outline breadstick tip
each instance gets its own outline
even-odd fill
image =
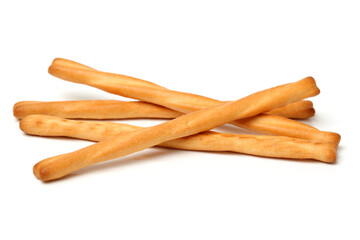
[[[64,176],[62,172],[58,171],[59,165],[58,160],[64,157],[67,154],[63,154],[53,157],[51,157],[41,161],[34,165],[33,170],[33,174],[40,180],[44,181],[48,181],[60,178]]]
[[[53,72],[54,64],[53,66],[54,63],[54,61],[53,64],[50,65],[48,69],[48,73],[52,75],[54,74],[52,74]]]
[[[310,76],[307,77],[302,80],[304,80],[310,84],[308,85],[313,85],[315,86],[313,90],[314,90],[314,92],[313,96],[315,96],[319,94],[320,94],[320,89],[317,87],[316,82],[314,78]]]
[[[62,61],[66,59],[60,58],[54,58],[54,61],[53,59],[52,64],[56,64],[58,61]]]
[[[330,142],[332,142],[336,145],[336,149],[339,144],[341,139],[341,135],[337,133],[331,132],[331,135],[330,133],[329,138]]]
[[[18,119],[23,119],[21,118],[25,117],[26,113],[26,105],[29,104],[37,102],[35,101],[21,101],[16,103],[15,103],[13,107],[13,113],[14,117],[16,117]]]
[[[41,161],[34,165],[33,169],[33,173],[39,180],[46,181],[50,180],[49,177],[49,172],[47,170],[46,166],[44,167],[42,163],[44,163]]]
[[[42,121],[41,116],[39,119],[39,115],[29,115],[25,117],[19,122],[19,128],[24,132],[31,135],[32,134],[32,130],[34,127],[39,128],[43,123],[43,119]]]
[[[22,112],[23,104],[25,102],[21,101],[23,102],[17,102],[13,107],[13,116],[18,119],[21,119]]]
[[[329,151],[327,151],[324,157],[323,162],[328,163],[334,163],[336,162],[337,154],[337,145],[334,144],[332,149]]]
[[[306,115],[305,113],[304,119],[309,118],[315,116],[316,112],[317,111],[313,108],[309,108],[311,109],[306,110]]]

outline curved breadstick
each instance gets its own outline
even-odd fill
[[[143,102],[127,102],[112,100],[86,100],[82,101],[67,101],[49,102],[27,101],[19,102],[14,105],[13,112],[16,118],[21,119],[28,115],[37,114],[41,114],[61,117],[65,118],[84,119],[116,119],[139,118],[175,118],[184,114],[155,104]]]
[[[316,95],[320,92],[312,78],[308,78],[292,83],[283,85],[255,93],[246,97],[236,101],[197,111],[187,114],[161,124],[108,138],[100,142],[74,152],[61,155],[43,160],[35,165],[33,169],[35,176],[43,181],[47,181],[60,178],[70,173],[85,167],[101,162],[120,157],[154,146],[167,141],[192,135],[206,131],[234,120],[254,116],[260,113],[269,111],[275,108]],[[329,162],[334,162],[335,158],[324,159]]]
[[[133,85],[129,85],[119,80],[121,75],[119,75],[117,79],[113,78],[113,74],[101,72],[94,70],[75,68],[68,68],[57,65],[55,59],[53,63],[49,68],[49,73],[62,79],[74,82],[81,83],[101,89],[105,91],[123,96],[157,104],[186,113],[196,110],[218,105],[222,103],[217,100],[197,95],[173,91],[164,88],[160,88],[145,86],[133,79],[133,82],[136,82],[137,86]],[[263,132],[266,127],[266,131],[273,135],[281,135],[300,138],[297,134],[304,124],[298,124],[294,121],[286,118],[273,118],[277,120],[275,125],[268,125],[268,123],[259,121],[254,121],[255,124],[261,123],[259,132]],[[258,132],[256,125],[248,126],[243,122],[236,123],[236,120],[233,124],[253,131]],[[289,126],[287,125],[295,126],[295,129],[288,129],[282,126]],[[318,135],[313,135],[313,140],[321,140]],[[275,123],[275,121],[271,121],[269,123]]]
[[[189,150],[214,151],[229,151],[260,156],[281,158],[302,159],[312,159],[322,161],[336,157],[336,148],[333,144],[279,136],[267,136],[228,134],[209,131],[190,136],[161,143],[157,146]],[[101,141],[125,133],[141,129],[141,127],[120,123],[70,120],[51,116],[41,115],[30,115],[20,121],[20,126],[21,130],[28,134],[43,136],[62,136],[88,140],[95,141]]]

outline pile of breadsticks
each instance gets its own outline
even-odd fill
[[[267,157],[298,159],[311,159],[329,163],[335,163],[340,134],[322,131],[293,119],[307,119],[315,114],[312,102],[303,99],[318,95],[320,91],[312,77],[308,77],[301,80],[261,91],[232,102],[224,102],[203,96],[171,90],[147,81],[123,75],[102,72],[81,64],[65,59],[55,59],[49,68],[49,74],[64,80],[88,85],[118,95],[139,100],[130,102],[111,100],[68,101],[56,102],[23,101],[15,104],[13,110],[14,116],[20,120],[20,129],[28,134],[42,136],[63,136],[99,142],[82,149],[43,160],[37,163],[33,169],[34,175],[41,180],[46,181],[57,179],[87,166],[128,155],[156,145],[169,148],[204,151],[229,151]],[[84,121],[80,119],[111,119],[116,120],[130,118],[158,118],[173,119],[161,124],[146,128],[120,123],[100,121]],[[208,130],[228,123],[259,134],[252,135],[220,133]]]

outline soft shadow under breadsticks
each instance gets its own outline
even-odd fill
[[[206,131],[237,119],[248,118],[303,99],[319,94],[319,90],[316,85],[315,81],[311,78],[307,78],[302,80],[258,92],[233,102],[226,103],[213,107],[193,112],[155,126],[141,129],[109,138],[77,151],[57,156],[43,160],[36,164],[33,169],[35,176],[44,181],[47,181],[60,178],[70,173],[85,167],[101,162],[128,155],[135,152],[160,144],[164,142],[192,135]],[[332,155],[327,152],[324,156],[324,161],[331,163],[336,160],[336,153],[332,153]]]

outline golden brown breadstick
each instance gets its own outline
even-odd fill
[[[101,72],[94,70],[75,68],[67,68],[53,63],[57,62],[55,60],[49,68],[49,73],[62,79],[74,82],[81,83],[104,90],[108,92],[164,106],[185,113],[200,109],[202,109],[221,104],[221,102],[217,100],[197,95],[173,91],[163,88],[151,87],[143,85],[135,79],[130,80],[126,78],[123,79],[128,82],[120,81],[122,75],[120,75],[115,79],[112,74]],[[297,122],[286,118],[281,118],[274,116],[275,121],[263,122],[263,118],[252,122],[254,123],[248,127],[246,122],[239,122],[235,121],[231,124],[247,129],[250,129],[256,132],[266,132],[272,135],[280,135],[300,138],[302,137],[296,135],[305,124],[297,124]],[[316,134],[310,139],[317,140],[324,140]],[[289,129],[285,127],[290,125],[296,128],[294,129]],[[256,124],[260,124],[258,131]],[[127,84],[133,81],[133,85]],[[266,120],[270,119],[272,117],[268,117]],[[276,123],[275,126],[271,124]],[[257,116],[253,118],[259,118]]]
[[[131,102],[118,101],[114,100],[85,100],[83,101],[66,101],[50,102],[28,101],[19,102],[14,105],[13,113],[16,118],[21,119],[28,115],[37,114],[42,114],[66,118],[83,119],[116,119],[139,118],[174,118],[183,115],[182,113],[157,105],[149,103],[135,101]]]
[[[330,143],[292,138],[280,136],[266,136],[230,134],[220,133],[209,131],[194,135],[161,143],[157,146],[190,150],[213,151],[229,151],[260,156],[282,158],[305,159],[312,159],[322,161],[330,157],[333,158],[336,156],[336,146]],[[45,115],[30,115],[20,121],[20,126],[21,130],[28,134],[43,136],[62,136],[88,140],[95,141],[101,141],[125,133],[141,129],[141,127],[120,123],[89,121],[81,121],[71,120]]]
[[[136,101],[128,102],[113,100],[83,100],[81,101],[58,101],[54,102],[26,101],[22,101],[15,104],[13,108],[13,113],[16,118],[21,119],[28,115],[37,114],[41,114],[61,117],[65,118],[82,119],[116,119],[139,118],[174,118],[183,115],[183,113],[150,103]],[[305,117],[305,116],[310,117],[309,113],[310,109],[306,107],[312,105],[311,101],[299,101],[274,110],[267,113],[283,116],[289,116],[288,112],[294,116],[298,113],[298,118]]]
[[[312,102],[307,100],[308,101],[301,101],[293,103],[287,105],[273,110],[267,113],[271,114],[281,116],[288,118],[301,119],[306,119],[312,117],[315,113],[315,109],[313,108],[313,104]],[[71,68],[89,69],[94,70],[96,70],[88,66],[69,60],[61,58],[57,58],[53,60],[52,65],[55,66],[59,66]],[[164,88],[156,84],[156,86],[152,86],[152,87],[159,88]]]
[[[37,114],[42,114],[66,118],[83,119],[110,119],[133,118],[174,118],[182,115],[182,113],[164,107],[149,103],[141,102],[126,102],[111,100],[92,100],[88,101],[76,101],[54,102],[46,102],[26,101],[15,104],[14,109],[14,116],[20,119],[28,115]],[[305,124],[289,120],[283,121],[283,117],[270,116],[267,114],[261,114],[254,118],[243,119],[233,122],[238,126],[264,134],[273,135],[275,131],[269,131],[269,126],[272,126],[277,132],[280,135],[311,140],[329,141],[338,144],[340,140],[339,135],[335,133],[320,131],[315,128]]]
[[[234,120],[254,116],[260,113],[269,111],[275,108],[316,95],[320,92],[312,78],[308,78],[292,83],[283,85],[255,93],[246,97],[233,102],[226,103],[213,107],[193,112],[155,126],[141,129],[106,139],[100,142],[74,152],[61,155],[43,160],[34,166],[34,175],[43,181],[47,181],[60,178],[70,173],[85,167],[101,162],[120,157],[154,146],[167,141],[192,135],[206,131]],[[335,157],[324,159],[324,161],[331,162],[335,162]]]

